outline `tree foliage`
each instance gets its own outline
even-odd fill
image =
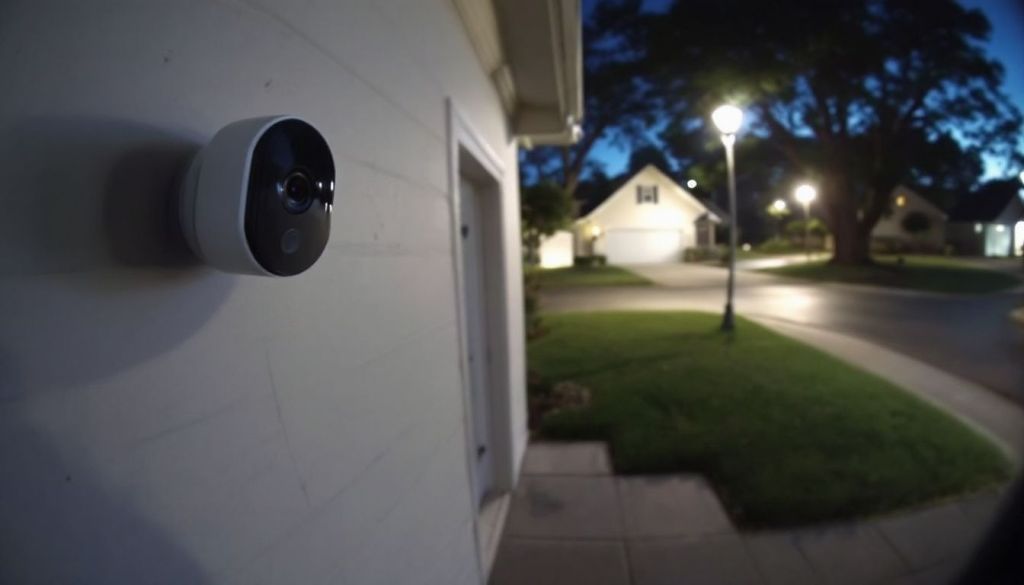
[[[557,182],[572,196],[583,174],[600,169],[590,155],[598,141],[605,139],[623,147],[645,140],[646,133],[659,117],[657,102],[652,93],[643,37],[649,22],[642,12],[642,0],[607,0],[595,5],[585,17],[583,32],[584,56],[584,100],[585,114],[582,123],[582,138],[574,145],[562,147],[538,147],[522,151],[520,158],[525,183],[548,181]]]
[[[566,190],[554,183],[546,181],[524,187],[521,191],[521,216],[524,251],[528,263],[535,264],[540,260],[538,256],[540,243],[543,237],[551,235],[568,224],[571,220],[573,212],[573,201]]]
[[[837,239],[835,261],[854,264],[868,260],[868,237],[875,224],[889,208],[889,193],[900,183],[910,183],[929,196],[945,196],[975,182],[980,171],[979,154],[1014,157],[1022,116],[1001,91],[1003,68],[987,56],[982,44],[988,37],[991,25],[979,11],[964,8],[952,0],[933,0],[925,4],[912,0],[851,0],[840,2],[813,0],[763,0],[755,4],[725,0],[676,2],[665,15],[650,20],[645,53],[652,61],[661,95],[678,97],[661,104],[675,115],[667,137],[679,151],[682,144],[714,151],[714,134],[705,121],[714,105],[728,100],[744,106],[750,115],[749,134],[763,140],[784,159],[782,175],[797,175],[818,182],[823,216]],[[757,163],[737,154],[739,169]]]

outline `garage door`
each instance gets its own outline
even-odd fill
[[[684,246],[683,233],[677,230],[609,230],[606,235],[605,252],[608,262],[614,264],[639,264],[673,262],[681,261]]]

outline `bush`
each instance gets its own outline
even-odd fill
[[[605,255],[592,255],[590,256],[578,256],[574,257],[574,266],[585,268],[596,266],[604,266],[608,263]]]
[[[931,230],[931,221],[928,216],[921,212],[913,211],[904,216],[901,223],[903,230],[912,235],[920,234]]]
[[[717,246],[713,247],[696,247],[686,248],[683,253],[683,261],[688,263],[705,262],[714,262],[721,261],[727,258],[728,252],[724,246]]]
[[[524,300],[525,333],[528,340],[537,338],[543,335],[544,332],[542,318],[540,312],[540,303],[539,296],[540,282],[538,270],[524,270],[524,280],[523,284]]]
[[[791,241],[779,238],[772,238],[756,246],[756,251],[768,254],[779,254],[802,251],[802,247],[794,245]]]

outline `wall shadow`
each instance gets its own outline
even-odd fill
[[[191,157],[199,150],[201,139],[124,120],[97,118],[27,118],[5,129],[0,138],[0,176],[6,177],[0,200],[8,211],[0,216],[0,400],[14,400],[28,393],[57,389],[71,389],[118,372],[162,354],[193,337],[226,302],[239,277],[218,272],[201,265],[186,247],[178,226],[176,207],[178,184]]]

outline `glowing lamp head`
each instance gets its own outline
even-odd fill
[[[686,184],[689,189],[693,189],[697,187],[697,183],[695,180],[691,179],[689,180],[688,180]]]
[[[739,130],[741,126],[743,118],[743,113],[741,109],[735,106],[729,104],[720,106],[713,111],[712,116],[712,121],[720,132],[725,135],[735,135]]]
[[[810,185],[804,184],[796,187],[795,196],[796,200],[802,204],[807,205],[816,199],[817,193],[815,188]]]
[[[594,226],[591,226],[590,231],[591,237],[596,238],[600,237],[602,231],[600,227],[596,225],[592,225]]]
[[[781,199],[778,199],[773,202],[772,207],[776,212],[783,212],[787,210],[787,205],[785,201]]]

